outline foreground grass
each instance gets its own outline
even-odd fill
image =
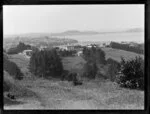
[[[53,80],[48,80],[40,78],[38,78],[33,80],[31,79],[25,79],[20,82],[24,86],[25,86],[39,96],[40,96],[40,107],[39,104],[32,104],[32,102],[29,102],[25,104],[27,108],[31,109],[31,108],[35,107],[36,110],[36,106],[37,107],[41,109],[144,109],[144,93],[143,91],[133,90],[121,88],[118,85],[107,80],[107,81],[102,79],[100,80],[84,81],[82,86],[73,86],[73,84],[69,82],[65,81]],[[4,108],[9,109],[7,108],[12,108],[14,109],[19,107],[21,105],[16,106],[16,105],[12,107],[5,106],[7,107]],[[27,107],[28,106],[33,106],[33,107]]]

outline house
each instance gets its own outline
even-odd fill
[[[74,50],[74,46],[67,46],[67,50],[70,50],[68,51]]]
[[[62,50],[68,50],[67,46],[63,45],[62,46],[58,46],[59,49]]]
[[[88,48],[97,47],[97,45],[95,44],[91,44],[86,46]]]
[[[39,50],[43,50],[47,48],[47,46],[41,46],[40,45]]]
[[[92,45],[88,45],[85,47],[89,48],[92,48]]]
[[[77,56],[81,56],[83,53],[83,51],[78,51],[77,54]]]
[[[31,51],[33,50],[25,50],[22,52],[23,54],[26,58],[30,58],[33,52]]]

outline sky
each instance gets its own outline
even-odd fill
[[[3,29],[4,35],[20,34],[25,33],[50,33],[63,32],[68,30],[93,31],[101,32],[102,31],[107,31],[120,30],[134,28],[144,28],[144,5],[140,4],[136,5],[130,4],[126,5],[29,5],[13,5],[9,6],[5,5],[3,7]]]

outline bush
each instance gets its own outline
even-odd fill
[[[30,59],[30,63],[29,68],[32,74],[33,72],[33,74],[38,76],[41,77],[47,77],[49,76],[57,78],[61,78],[61,75],[63,71],[63,68],[61,60],[57,53],[55,49],[51,49],[53,50],[45,50],[37,51],[33,52],[33,53]]]
[[[109,64],[108,70],[107,73],[108,76],[111,81],[115,81],[116,80],[116,76],[118,72],[120,69],[120,63],[110,58],[107,60],[107,64]]]
[[[77,81],[77,73],[73,72],[72,73],[67,70],[64,70],[61,76],[61,80],[64,81],[64,80],[71,81]]]
[[[135,57],[137,58],[126,61],[122,58],[121,65],[121,69],[118,77],[119,77],[118,83],[122,86],[125,87],[133,89],[142,89],[143,91],[144,87],[144,60],[140,57]]]
[[[98,67],[97,69],[96,63],[91,63],[87,62],[84,67],[84,71],[83,76],[91,79],[95,79],[97,73]]]
[[[10,74],[10,75],[14,76],[15,79],[17,79],[21,80],[23,78],[23,74],[19,68],[15,63],[10,61],[6,56],[5,54],[3,57],[3,66],[4,70]]]

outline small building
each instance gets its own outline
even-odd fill
[[[88,48],[96,47],[98,46],[94,44],[91,44],[86,46]]]
[[[68,50],[67,46],[58,46],[60,50]]]
[[[78,51],[77,54],[77,56],[81,56],[83,53],[83,51]]]
[[[40,45],[39,50],[43,50],[47,48],[47,46],[41,46]]]
[[[23,54],[26,58],[30,58],[31,57],[33,52],[31,51],[33,50],[25,50],[24,49]]]
[[[74,50],[74,46],[67,46],[67,50],[70,50],[68,51]]]
[[[92,46],[91,45],[87,45],[87,48],[92,48]]]

